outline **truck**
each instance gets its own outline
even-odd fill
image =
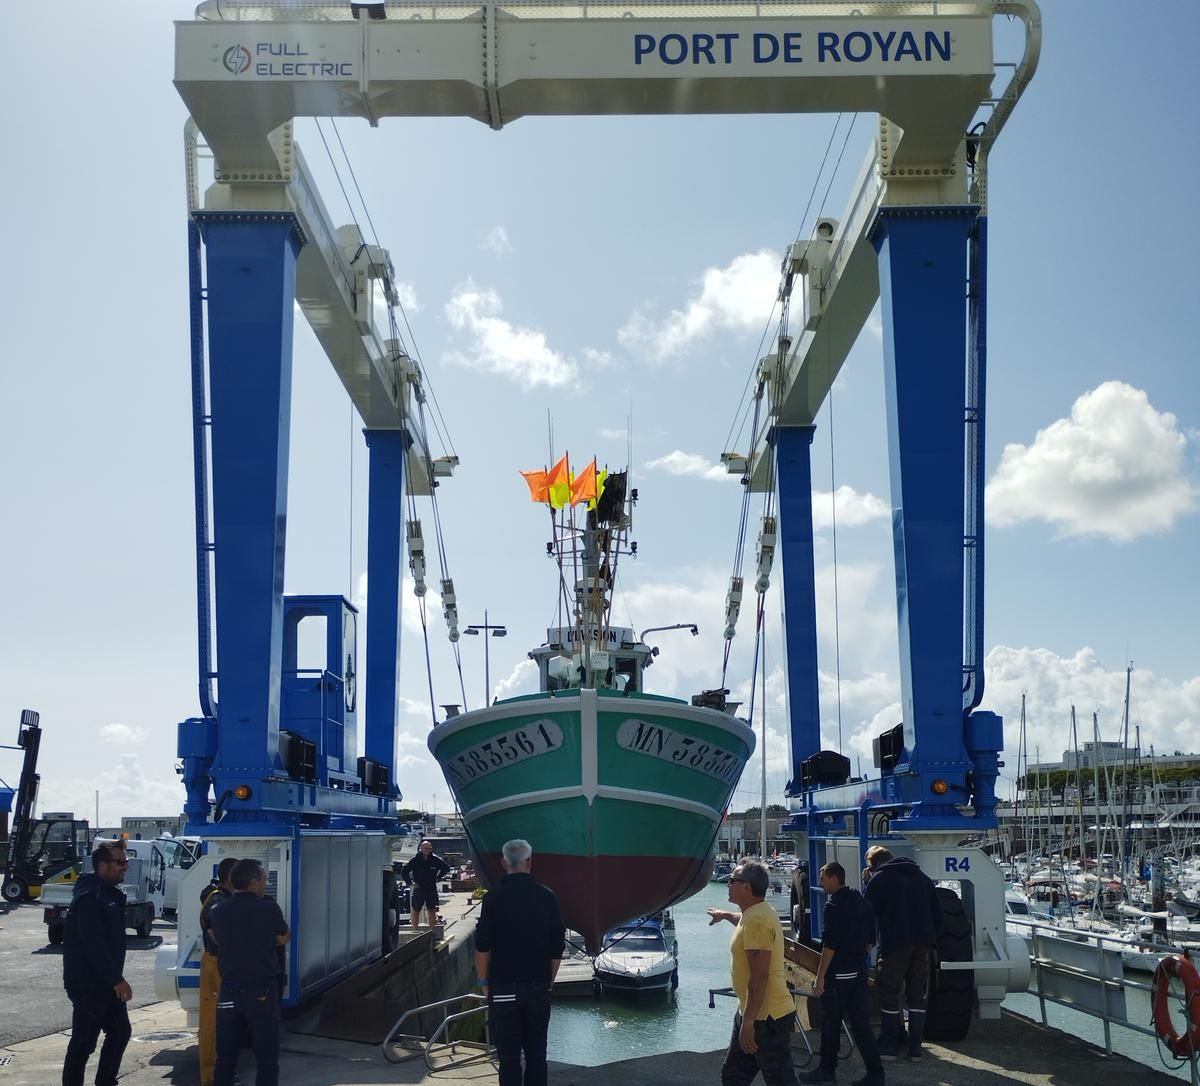
[[[163,914],[163,891],[165,883],[165,855],[159,841],[98,839],[93,842],[93,849],[100,844],[125,844],[129,857],[129,864],[119,888],[126,896],[125,927],[134,931],[141,938],[149,937],[154,920]],[[45,884],[42,889],[43,919],[47,927],[48,942],[60,945],[64,939],[66,916],[72,900],[79,872],[92,870],[90,855],[86,862],[80,865],[74,878],[58,880]]]

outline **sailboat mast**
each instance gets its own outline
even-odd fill
[[[1101,895],[1100,865],[1102,852],[1100,816],[1099,740],[1098,715],[1094,710],[1093,715],[1093,742],[1094,746],[1093,771],[1094,799],[1095,834],[1095,863],[1096,885],[1093,906],[1095,910],[1099,910]]]

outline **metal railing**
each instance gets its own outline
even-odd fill
[[[854,1041],[847,1024],[844,1020],[841,1027],[845,1042],[840,1045],[838,1055],[840,1060],[848,1059],[854,1050]],[[805,1062],[795,1065],[802,1069],[808,1067],[813,1061],[815,1054],[805,1029],[800,1026],[798,1016],[795,1031],[800,1036],[807,1051]],[[735,989],[730,987],[708,989],[710,1010],[715,1008],[715,996],[738,998]],[[810,992],[803,992],[788,982],[788,992],[795,998],[801,996],[810,996]]]
[[[1127,941],[1092,932],[1064,935],[1059,928],[1033,923],[1028,926],[1030,933],[1032,976],[1026,993],[1038,997],[1043,1026],[1049,1027],[1046,1004],[1051,1003],[1100,1019],[1103,1024],[1105,1051],[1110,1057],[1113,1053],[1112,1024],[1159,1040],[1155,1029],[1131,1021],[1126,1012],[1125,994],[1127,990],[1145,991],[1152,1002],[1153,984],[1131,979],[1126,972],[1123,953],[1141,950]],[[1188,1063],[1192,1086],[1200,1086],[1200,1052],[1191,1056],[1177,1057],[1181,1060],[1176,1069]],[[1169,947],[1156,947],[1152,953],[1184,953]]]
[[[422,1055],[427,1068],[431,1071],[463,1066],[472,1062],[494,1058],[495,1050],[490,1042],[486,1024],[487,998],[479,993],[472,992],[411,1009],[405,1012],[393,1026],[382,1043],[382,1052],[388,1062],[398,1064]],[[457,1004],[461,1006],[469,1003],[477,1004],[453,1013],[444,1013],[441,1022],[428,1038],[421,1034],[402,1033],[402,1028],[409,1019],[420,1014]],[[484,1012],[484,1041],[441,1039],[453,1024],[466,1020]],[[455,1058],[458,1049],[469,1050],[471,1055]],[[450,1058],[435,1065],[435,1057],[444,1056],[448,1050]],[[409,1049],[401,1055],[397,1049]]]

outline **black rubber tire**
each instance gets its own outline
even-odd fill
[[[671,976],[671,982],[670,987],[672,991],[677,990],[679,982],[678,971],[676,966]]]
[[[53,945],[59,945],[63,943],[65,935],[65,925],[61,923],[54,923],[49,925],[47,934],[49,943]]]
[[[959,1042],[966,1038],[973,1017],[975,980],[973,970],[944,971],[934,968],[931,980],[924,1038],[938,1042]],[[941,962],[962,962],[972,960],[971,926],[960,897],[948,888],[938,887],[938,892],[943,918],[938,940],[938,957]]]
[[[16,876],[3,880],[2,895],[5,901],[14,904],[27,898],[28,888],[24,880]]]

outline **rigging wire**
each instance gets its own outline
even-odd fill
[[[743,429],[738,427],[738,420],[745,418],[742,410],[748,390],[753,384],[757,365],[775,316],[775,312],[780,303],[778,297],[765,323],[748,376],[743,388],[724,448],[731,448],[736,435],[740,436]],[[798,242],[801,237],[836,135],[845,114],[840,112],[835,120],[801,217],[794,240]],[[841,161],[840,153],[829,182],[835,177]],[[854,114],[846,137],[852,129],[858,114]],[[757,440],[757,433],[751,433],[751,442]],[[824,208],[824,198],[818,216]],[[842,149],[843,154],[846,146],[844,141]],[[830,191],[826,188],[825,199]],[[748,405],[745,413],[749,412]]]

